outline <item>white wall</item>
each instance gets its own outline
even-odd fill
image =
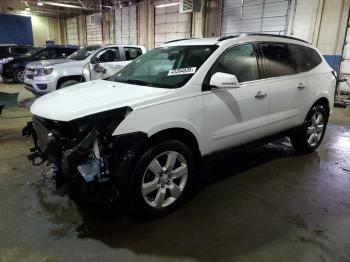
[[[292,0],[289,22],[288,33],[290,35],[304,39],[318,47],[323,54],[328,55],[341,55],[345,35],[346,33],[346,27],[350,3],[350,0]]]
[[[37,46],[45,45],[47,40],[51,40],[55,41],[56,44],[61,44],[60,27],[59,19],[55,18],[51,18],[38,16],[32,16],[34,15],[31,16],[32,24],[34,43],[34,45]]]

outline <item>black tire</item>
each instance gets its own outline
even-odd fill
[[[302,153],[308,153],[312,152],[318,148],[322,141],[325,133],[328,121],[328,114],[325,108],[321,105],[315,105],[309,112],[306,118],[302,127],[297,133],[290,137],[291,143],[297,152]],[[321,114],[323,118],[323,128],[321,132],[318,127],[317,131],[313,124],[313,119],[317,114]],[[315,140],[316,138],[312,139],[311,138],[310,132],[315,132],[313,137],[317,136],[317,141]],[[316,131],[311,131],[313,127]],[[309,138],[313,142],[311,144]]]
[[[134,169],[129,183],[127,200],[132,202],[130,206],[133,212],[139,215],[154,216],[162,216],[172,211],[181,204],[188,195],[193,184],[193,180],[196,169],[195,166],[195,157],[191,150],[182,142],[175,140],[169,140],[167,141],[159,142],[151,146],[140,156]],[[168,159],[168,154],[171,152],[176,152],[178,153],[176,162],[172,170],[176,170],[176,168],[181,168],[181,161],[185,160],[187,167],[187,178],[185,184],[178,198],[173,197],[171,186],[175,183],[181,184],[183,177],[175,178],[176,171],[173,173],[173,177],[169,183],[162,180],[163,181],[158,180],[158,188],[151,192],[145,197],[142,189],[145,182],[150,183],[147,178],[155,174],[149,170],[149,166],[156,157],[161,167],[163,167],[164,160]],[[161,207],[151,206],[150,202],[156,203],[157,196],[165,189],[165,200],[161,203],[167,206]],[[159,177],[167,176],[166,172],[164,170],[161,172],[165,172]],[[151,182],[157,180],[155,175]],[[148,204],[145,199],[146,197],[148,200]],[[151,201],[154,196],[154,202]],[[172,198],[176,199],[173,202]],[[165,185],[161,183],[164,181]],[[170,204],[166,205],[168,201]]]
[[[67,80],[63,82],[62,82],[58,88],[57,89],[65,88],[66,87],[77,84],[80,82],[76,80]]]
[[[14,81],[17,83],[24,83],[24,68],[20,68],[16,70],[15,71],[13,77]]]

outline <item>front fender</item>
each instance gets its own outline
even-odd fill
[[[204,119],[204,113],[203,100],[201,96],[198,96],[191,99],[176,100],[171,102],[143,108],[139,109],[134,109],[120,124],[112,134],[116,136],[130,133],[141,132],[145,133],[149,137],[164,130],[175,128],[180,128],[185,129],[192,133],[198,142],[200,152],[205,153],[205,149],[203,146]]]

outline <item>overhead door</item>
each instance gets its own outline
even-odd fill
[[[98,44],[102,44],[102,31],[101,16],[98,12],[97,14],[89,15],[86,17],[86,21],[87,39],[87,44],[90,45]]]
[[[177,0],[170,0],[172,1],[164,0],[155,1],[155,46],[159,46],[165,42],[177,39],[189,38],[191,35],[191,13],[179,13],[179,6],[177,5],[162,7],[156,7],[158,6],[171,3],[177,3]]]
[[[287,31],[287,27],[289,4],[288,0],[235,0],[222,0],[221,36],[243,33],[258,33],[256,32],[285,35]]]
[[[341,82],[340,85],[340,90],[346,92],[350,92],[350,20],[349,18],[349,23],[347,29],[346,39],[344,47],[342,60],[340,70],[340,78],[342,79],[346,79],[349,81],[347,82]]]
[[[78,23],[77,18],[69,18],[71,19],[66,19],[66,24],[67,44],[76,45],[80,44],[79,43],[78,30]]]
[[[124,7],[115,11],[115,43],[120,44],[137,44],[137,10],[135,5],[130,6]]]

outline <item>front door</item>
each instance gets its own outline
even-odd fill
[[[112,47],[108,48],[105,48],[95,55],[94,59],[92,59],[96,62],[89,64],[90,68],[91,76],[91,80],[104,79],[111,77],[112,75],[116,73],[124,67],[125,63],[125,61],[121,61],[120,51],[118,47]]]
[[[210,76],[217,72],[221,72],[236,75],[241,87],[237,88],[217,89],[213,88],[203,93],[206,119],[206,149],[207,153],[212,153],[227,148],[239,145],[265,136],[267,129],[269,103],[268,88],[260,83],[259,76],[259,72],[257,58],[252,44],[245,44],[231,47],[221,55],[209,72],[205,82],[210,81]]]

